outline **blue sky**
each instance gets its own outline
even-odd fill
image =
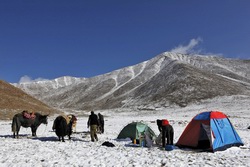
[[[152,58],[165,51],[181,51],[186,53],[217,54],[230,58],[250,59],[250,1],[246,0],[211,0],[207,1],[193,0],[101,0],[0,0],[0,79],[11,83],[19,82],[21,78],[30,80],[43,79],[54,79],[62,76],[85,77],[91,77],[136,64]]]

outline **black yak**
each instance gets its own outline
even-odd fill
[[[12,122],[12,127],[13,137],[15,138],[19,138],[19,131],[21,127],[21,126],[26,128],[31,126],[32,136],[36,136],[36,131],[37,129],[40,125],[42,123],[47,125],[48,124],[47,119],[48,115],[42,115],[38,113],[29,113],[26,111],[21,112],[23,113],[19,113],[15,115],[14,116]]]
[[[52,128],[55,132],[59,139],[59,141],[65,142],[64,137],[65,136],[67,135],[70,141],[71,137],[70,136],[72,133],[72,127],[73,121],[71,116],[71,118],[67,116],[58,116],[54,121],[53,126]]]

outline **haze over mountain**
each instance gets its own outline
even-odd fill
[[[22,112],[23,110],[27,110],[30,112],[34,111],[35,112],[39,112],[43,114],[52,114],[57,112],[59,112],[54,109],[48,106],[44,103],[38,100],[19,89],[8,83],[4,81],[0,80],[0,97],[1,95],[0,102],[0,119],[8,119],[12,118],[15,113]]]
[[[66,76],[54,80],[23,83],[14,85],[47,104],[54,107],[67,110],[90,110],[119,108],[154,109],[176,105],[184,107],[189,104],[199,102],[203,100],[213,98],[219,96],[242,95],[250,95],[250,60],[245,60],[231,59],[213,56],[193,55],[188,55],[166,52],[157,56],[150,60],[131,66],[120,69],[101,75],[90,78],[78,78]]]

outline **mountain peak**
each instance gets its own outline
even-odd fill
[[[230,59],[214,56],[192,55],[188,55],[168,52],[164,52],[156,57],[138,64],[113,71],[109,73],[90,78],[82,78],[64,77],[49,81],[45,81],[40,83],[32,83],[25,85],[15,85],[48,104],[60,108],[66,108],[79,110],[86,109],[101,109],[125,107],[145,108],[155,106],[159,107],[171,105],[176,105],[185,106],[191,103],[210,98],[220,96],[237,95],[239,94],[250,95],[250,61]]]

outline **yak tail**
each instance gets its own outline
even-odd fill
[[[16,126],[17,127],[16,117],[13,117],[12,124],[12,132],[14,132],[14,134],[17,130]]]
[[[67,122],[64,118],[60,123],[61,123],[62,130],[65,136],[66,134],[67,136]]]

